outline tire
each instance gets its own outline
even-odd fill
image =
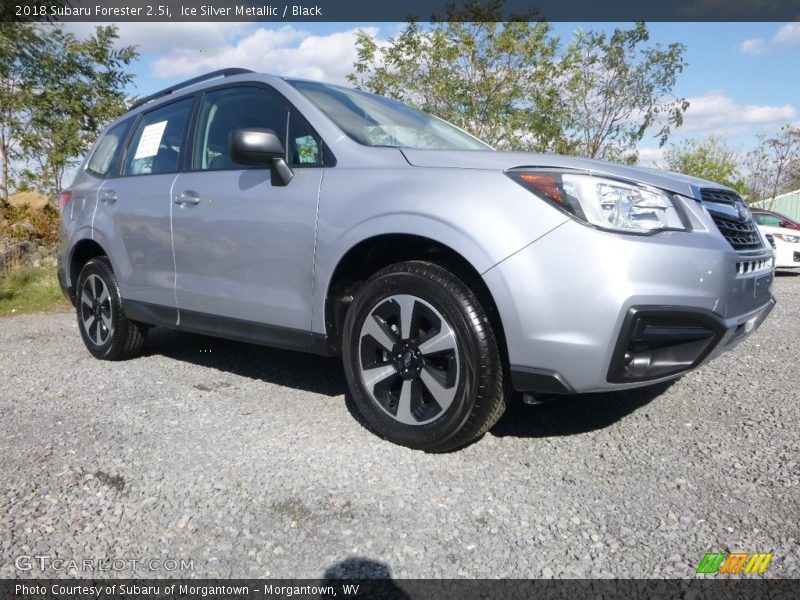
[[[433,452],[445,452],[462,447],[485,433],[500,418],[507,404],[503,375],[504,371],[495,335],[485,311],[473,293],[460,279],[438,265],[418,260],[394,264],[374,274],[358,291],[345,319],[343,346],[343,363],[353,400],[370,426],[387,440],[412,448]]]
[[[76,311],[79,329],[84,343],[91,354],[98,359],[107,360],[124,360],[138,355],[143,347],[146,329],[128,319],[123,310],[119,286],[109,261],[106,257],[96,257],[86,263],[79,274],[76,292]]]

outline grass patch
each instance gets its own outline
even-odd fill
[[[43,268],[35,268],[25,267],[9,273],[6,277],[0,278],[0,316],[46,311],[50,312],[68,310],[72,308],[63,295],[58,282],[55,267]]]

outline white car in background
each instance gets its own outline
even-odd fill
[[[752,215],[758,226],[775,251],[775,266],[780,269],[787,268],[800,268],[800,225],[782,214],[762,209],[751,209]]]

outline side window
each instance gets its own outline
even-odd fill
[[[188,98],[150,111],[141,119],[132,137],[127,152],[123,173],[125,175],[135,175],[169,173],[177,171],[180,163],[181,149],[185,128],[192,106],[193,98]]]
[[[766,214],[760,213],[753,216],[759,225],[771,226],[780,226],[781,222],[779,218]]]
[[[112,170],[122,149],[124,141],[132,124],[133,119],[128,119],[115,125],[107,131],[98,144],[96,149],[87,164],[86,169],[90,173],[99,177],[107,177],[113,174]]]
[[[229,135],[237,129],[270,129],[274,131],[285,146],[287,106],[284,100],[275,94],[261,88],[236,87],[212,91],[205,94],[198,121],[193,158],[193,170],[206,170],[243,169],[249,167],[237,163],[229,156]]]
[[[323,165],[322,145],[319,138],[307,122],[300,114],[292,110],[289,116],[288,155],[288,161],[291,166],[319,166]]]

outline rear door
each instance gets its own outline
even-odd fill
[[[322,148],[320,140],[299,115],[290,115],[290,108],[285,99],[272,89],[261,86],[240,85],[209,90],[205,93],[198,112],[191,172],[180,174],[174,186],[172,210],[176,273],[176,293],[181,325],[191,329],[213,333],[221,326],[229,336],[292,347],[302,347],[310,333],[312,273],[317,203],[322,175]],[[235,163],[229,154],[229,136],[235,129],[266,128],[276,132],[287,151],[287,161],[294,170],[294,176],[287,186],[272,186],[269,168],[254,168]],[[228,318],[222,326],[217,317]]]
[[[194,101],[194,97],[187,97],[146,112],[138,121],[131,135],[118,177],[107,180],[100,190],[95,226],[106,238],[111,247],[112,260],[124,300],[158,307],[167,307],[173,312],[159,313],[170,321],[176,318],[174,288],[175,276],[170,224],[171,192],[181,164],[189,119]]]

